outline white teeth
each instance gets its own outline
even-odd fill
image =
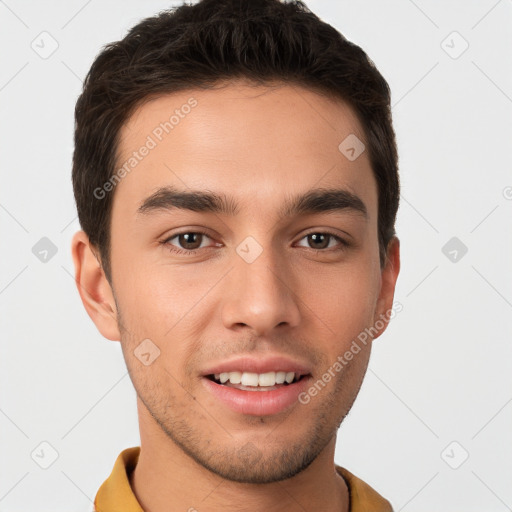
[[[229,379],[232,384],[240,384],[242,379],[242,373],[240,372],[229,372]]]
[[[215,380],[220,381],[223,385],[227,382],[234,384],[240,384],[244,386],[263,387],[271,387],[280,384],[286,383],[291,384],[294,380],[296,375],[294,372],[274,371],[258,374],[253,372],[245,372],[236,371],[232,372],[225,372],[214,374]]]
[[[259,386],[274,386],[276,382],[275,377],[275,372],[269,372],[267,373],[259,374]]]
[[[259,381],[259,377],[257,373],[245,372],[243,372],[241,380],[241,384],[247,386],[258,386]]]
[[[293,380],[295,375],[294,372],[287,372],[286,375],[285,379],[287,383],[291,383]]]
[[[277,371],[279,372],[276,372],[276,384],[283,384],[285,381],[286,376],[286,372],[281,371]]]

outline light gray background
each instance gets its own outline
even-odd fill
[[[510,152],[512,147],[512,1],[360,1],[309,0],[310,8],[366,51],[390,84],[399,149],[402,193],[397,229],[401,240],[402,266],[395,297],[404,307],[375,345],[368,372],[356,403],[339,431],[336,460],[389,498],[397,511],[504,511],[512,508],[512,388],[511,384],[512,280],[512,173]],[[108,475],[120,450],[139,444],[135,396],[118,343],[103,339],[87,315],[75,288],[69,241],[78,227],[71,183],[73,111],[82,80],[102,45],[121,38],[135,22],[173,4],[163,1],[0,1],[0,112],[0,221],[2,245],[0,275],[1,339],[0,372],[0,511],[88,511],[98,488]],[[44,264],[31,250],[42,237],[50,238],[58,252]],[[454,236],[469,249],[464,256],[458,249],[457,262],[443,247]],[[59,456],[47,470],[39,466],[52,462],[52,449],[42,442],[49,443]],[[53,38],[59,46],[47,59],[39,54],[52,49]]]

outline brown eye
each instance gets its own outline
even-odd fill
[[[201,245],[202,238],[204,235],[200,233],[193,232],[189,233],[184,233],[177,235],[178,240],[181,247],[185,249],[193,250],[199,248]]]
[[[314,250],[318,250],[328,252],[325,250],[340,250],[346,248],[350,244],[340,237],[332,233],[326,232],[319,232],[312,232],[306,235],[303,239],[307,239],[307,247]],[[339,243],[336,245],[331,243],[333,240]]]
[[[308,235],[308,242],[314,246],[311,248],[318,249],[323,249],[327,248],[329,243],[329,239],[331,238],[331,235],[326,234],[322,233],[316,233]]]
[[[160,243],[168,248],[172,252],[180,254],[186,254],[188,255],[195,254],[196,250],[207,247],[201,244],[206,240],[211,238],[204,232],[187,231],[185,232],[175,234]],[[170,242],[175,239],[177,239],[177,241],[173,243]]]

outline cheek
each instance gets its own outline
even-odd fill
[[[209,293],[219,279],[215,272],[188,272],[163,265],[153,265],[130,272],[119,286],[120,306],[123,323],[127,331],[123,335],[123,341],[126,348],[126,356],[132,360],[132,367],[137,370],[139,363],[134,356],[134,351],[142,340],[149,339],[155,344],[160,352],[155,369],[155,373],[161,365],[166,366],[160,370],[171,372],[176,378],[181,379],[187,367],[186,363],[194,352],[200,348],[199,343],[206,318],[211,320],[211,316],[204,311],[211,306],[213,294]],[[205,319],[202,324],[200,319]]]
[[[155,265],[132,270],[126,273],[119,287],[119,292],[122,299],[122,309],[127,312],[124,316],[129,318],[133,327],[151,333],[159,338],[165,337],[169,330],[188,314],[197,302],[206,292],[202,289],[208,285],[199,280],[197,275],[194,279],[189,279],[187,274],[174,268]]]
[[[340,270],[329,275],[309,280],[305,283],[304,290],[307,290],[304,301],[318,318],[322,319],[330,329],[333,338],[339,344],[340,340],[348,341],[371,324],[374,315],[379,289],[379,275],[373,265],[367,264]]]

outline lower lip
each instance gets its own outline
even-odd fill
[[[298,397],[307,387],[310,376],[305,376],[299,381],[292,384],[282,386],[277,389],[268,391],[247,391],[219,384],[205,377],[202,379],[208,391],[234,411],[244,414],[262,416],[276,414],[283,411],[295,403],[298,403]]]

